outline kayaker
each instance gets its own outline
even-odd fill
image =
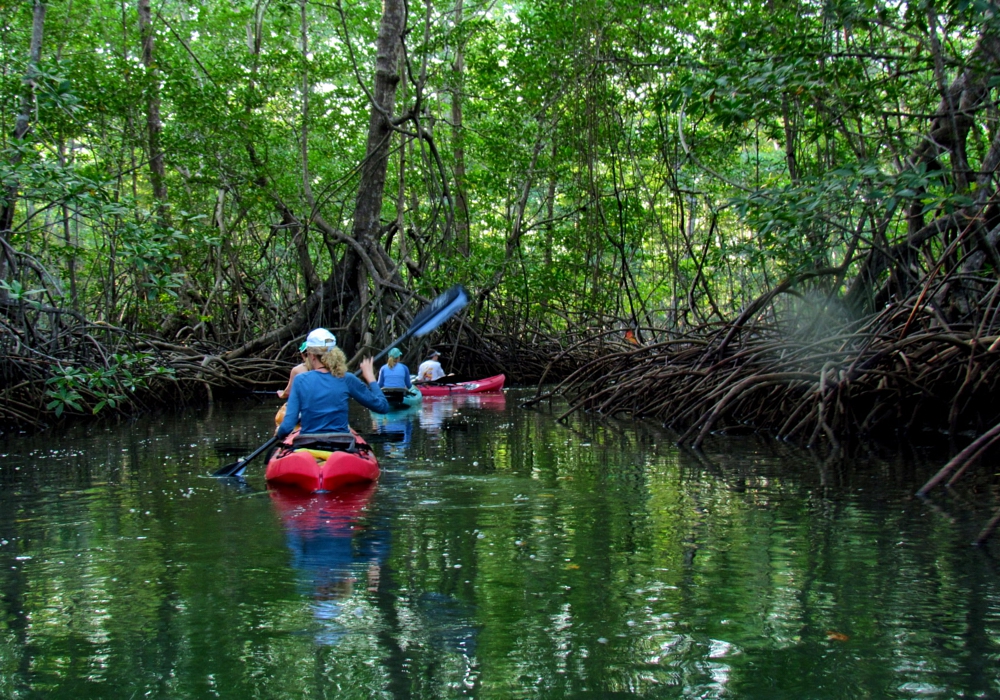
[[[381,388],[396,388],[409,389],[412,385],[410,376],[410,372],[407,366],[399,361],[402,353],[398,348],[393,348],[389,351],[387,364],[382,366],[379,371],[378,378],[378,383]]]
[[[278,397],[282,399],[287,399],[290,394],[293,380],[300,374],[308,371],[305,363],[306,359],[306,342],[304,341],[299,347],[299,351],[302,362],[292,368],[286,387],[281,390],[277,390]],[[287,408],[287,403],[284,403],[279,409],[275,416],[275,424],[280,425],[284,418]]]
[[[304,341],[299,347],[299,351],[301,362],[291,369],[287,384],[285,388],[277,391],[278,398],[287,399],[291,391],[292,383],[296,376],[304,372],[308,371],[306,365],[306,353],[307,343]]]
[[[439,360],[441,353],[435,350],[431,350],[426,360],[419,365],[417,373],[418,382],[432,382],[447,375],[442,368]]]
[[[299,422],[302,434],[317,433],[349,432],[348,414],[349,396],[376,413],[388,413],[390,407],[375,378],[372,358],[361,360],[360,367],[364,382],[347,372],[347,360],[342,350],[336,346],[336,337],[326,329],[314,329],[307,337],[305,365],[309,371],[299,374],[293,381],[285,417],[275,434],[280,440],[290,434]]]

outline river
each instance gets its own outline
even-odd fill
[[[987,479],[952,494],[917,500],[912,494],[948,455],[919,452],[822,460],[809,451],[753,436],[712,438],[702,454],[680,449],[655,425],[573,416],[566,424],[553,420],[558,411],[519,409],[523,392],[426,400],[420,408],[379,420],[360,409],[351,414],[355,429],[371,435],[384,472],[374,488],[314,497],[266,488],[261,461],[250,466],[244,481],[212,479],[211,472],[269,438],[276,404],[226,404],[114,425],[92,425],[0,442],[0,698],[853,698],[1000,697],[1000,574],[996,542],[983,549],[968,545],[989,515],[996,485]]]

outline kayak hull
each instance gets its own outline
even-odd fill
[[[457,394],[469,394],[502,391],[506,375],[500,374],[494,376],[472,381],[453,384],[427,384],[419,386],[420,393],[424,396],[447,396]]]
[[[318,455],[313,451],[302,449],[292,451],[291,446],[285,446],[269,461],[264,478],[270,483],[294,486],[308,492],[333,491],[349,485],[370,483],[378,479],[380,472],[378,462],[366,443],[357,438],[357,451],[351,452],[335,451]]]
[[[403,389],[383,388],[383,392],[390,406],[390,411],[403,411],[420,405],[424,396],[416,388],[408,389]]]

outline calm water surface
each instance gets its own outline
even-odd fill
[[[355,428],[394,440],[374,443],[384,471],[376,487],[341,494],[312,496],[266,489],[261,461],[250,467],[245,481],[218,481],[206,475],[267,439],[276,405],[231,405],[111,427],[93,427],[0,443],[0,698],[617,698],[851,698],[1000,697],[1000,577],[995,550],[968,546],[988,515],[994,484],[922,502],[911,495],[941,462],[912,456],[821,461],[807,452],[755,438],[717,438],[702,455],[676,449],[671,435],[652,426],[577,418],[558,424],[549,412],[517,409],[520,391],[506,395],[430,400],[417,410],[376,419],[361,409],[352,415]]]

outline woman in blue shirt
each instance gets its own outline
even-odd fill
[[[388,363],[380,368],[378,379],[378,383],[381,388],[398,388],[409,389],[412,385],[411,383],[410,372],[407,366],[398,361],[402,354],[398,348],[392,348],[388,354]]]
[[[373,362],[370,358],[363,359],[360,365],[364,383],[354,375],[347,373],[347,362],[343,351],[336,347],[336,337],[325,329],[316,329],[307,336],[305,364],[308,370],[294,378],[284,419],[277,429],[276,434],[279,439],[283,439],[294,430],[296,423],[300,424],[302,434],[318,433],[349,432],[348,415],[349,396],[376,413],[387,413],[390,407],[374,377]]]

